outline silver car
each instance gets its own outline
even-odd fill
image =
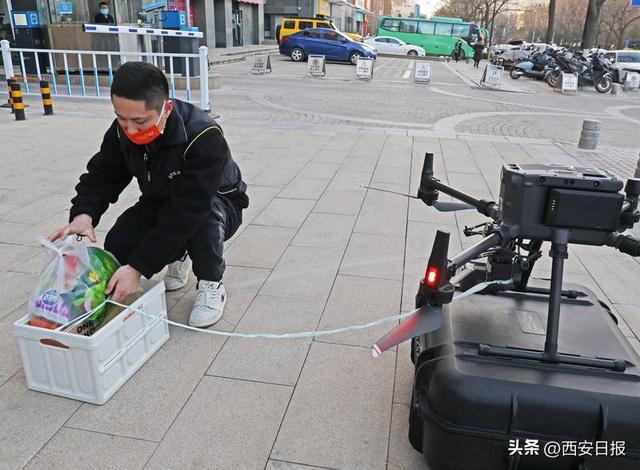
[[[369,37],[364,39],[364,43],[376,49],[379,53],[388,54],[394,54],[414,56],[425,56],[425,51],[422,47],[408,44],[400,39],[388,36],[376,36],[374,37]]]
[[[605,58],[609,60],[612,64],[612,75],[614,82],[623,83],[628,72],[636,72],[640,73],[640,51],[628,50],[615,50],[613,51],[609,51],[605,54]]]

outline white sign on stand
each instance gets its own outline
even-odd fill
[[[420,60],[416,60],[414,68],[414,82],[422,82],[426,83],[430,82],[431,76],[431,63],[426,61]]]
[[[307,71],[307,75],[318,77],[324,77],[326,74],[325,55],[308,55]]]
[[[374,63],[373,59],[369,58],[359,57],[356,64],[356,69],[355,73],[356,75],[356,79],[365,80],[371,80],[373,77]]]
[[[640,86],[640,74],[633,72],[628,72],[625,78],[625,89],[630,90],[638,89]]]
[[[574,73],[564,73],[563,71],[562,75],[561,92],[564,94],[570,93],[574,94],[577,93],[578,87],[578,75]]]
[[[269,53],[254,53],[252,57],[251,66],[251,72],[257,74],[264,74],[271,73],[272,69],[270,61],[270,57]]]
[[[498,66],[491,64],[486,64],[480,83],[482,85],[491,87],[496,88],[500,88],[502,80],[503,70],[503,66]]]

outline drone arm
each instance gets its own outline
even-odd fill
[[[640,191],[640,178],[629,178],[625,186],[625,190],[626,196],[621,208],[620,221],[618,229],[619,232],[623,232],[625,229],[632,228],[636,223],[640,221],[640,213],[638,210]]]
[[[433,176],[433,153],[426,153],[422,170],[420,186],[418,192],[418,197],[429,206],[434,205],[438,198],[439,191],[448,195],[476,209],[484,215],[496,220],[500,219],[500,212],[495,202],[481,199],[477,199],[469,195],[442,183]]]
[[[468,262],[476,258],[489,249],[498,245],[503,241],[503,235],[496,231],[460,253],[451,259],[448,264],[448,271],[451,276],[462,266]]]
[[[640,240],[630,235],[625,235],[614,233],[609,236],[606,241],[606,244],[617,249],[621,252],[629,255],[633,257],[640,257]]]
[[[444,184],[439,181],[434,179],[428,183],[433,189],[444,193],[477,209],[478,212],[495,220],[500,218],[500,214],[498,210],[497,205],[495,202],[482,199],[477,199],[469,195]]]

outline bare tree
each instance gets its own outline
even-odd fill
[[[492,43],[495,23],[496,16],[501,13],[512,0],[483,0],[485,13],[485,18],[489,19],[485,24],[485,28],[489,28],[490,32],[489,37],[489,43]]]
[[[440,8],[435,12],[435,16],[458,17],[468,21],[481,22],[482,18],[482,0],[445,0]]]
[[[585,49],[595,47],[597,42],[597,38],[598,26],[600,22],[600,18],[602,9],[606,0],[589,0],[583,32],[582,39],[582,48]]]
[[[581,40],[587,8],[587,3],[583,0],[558,0],[556,11],[555,24],[556,42],[561,43],[579,43]]]
[[[611,40],[615,41],[615,47],[619,49],[624,48],[625,36],[630,26],[640,20],[640,11],[630,6],[629,0],[609,0],[604,6],[602,12],[601,25],[601,32],[606,35],[604,46],[608,47],[612,44]]]
[[[482,27],[489,29],[490,33],[489,41],[491,41],[495,24],[496,18],[500,13],[507,10],[507,5],[515,0],[445,0],[442,6],[436,11],[436,16],[444,16],[459,17],[469,21],[479,22]]]
[[[544,40],[549,43],[553,41],[560,44],[575,44],[581,41],[587,9],[587,1],[583,0],[556,0],[554,26],[554,32],[549,36],[545,34]],[[542,32],[548,33],[549,19],[549,8],[543,4],[539,4],[518,13],[519,19],[517,22],[520,25],[516,32],[524,39],[529,39],[535,37],[539,37]]]
[[[527,40],[531,37],[531,41],[535,41],[535,38],[540,36],[541,32],[546,30],[548,19],[548,8],[544,5],[535,5],[523,11],[520,11],[518,15],[520,18],[517,22],[519,25],[517,32],[521,39]]]
[[[556,5],[556,0],[550,0],[549,3],[548,12],[547,29],[545,37],[545,42],[550,45],[554,40],[555,17]]]

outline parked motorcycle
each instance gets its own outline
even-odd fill
[[[553,57],[545,51],[543,52],[535,52],[532,56],[513,65],[510,70],[510,77],[513,79],[517,79],[523,76],[530,78],[540,79],[544,79],[548,67],[555,65]]]
[[[580,53],[565,52],[556,54],[555,58],[556,66],[553,70],[549,70],[545,75],[545,79],[549,85],[555,88],[561,85],[562,77],[562,73],[574,73],[578,75],[578,87],[590,86],[594,86],[597,92],[602,93],[606,93],[610,92],[613,84],[609,63],[604,57],[603,53],[596,53],[588,57],[582,57]]]
[[[490,61],[492,65],[503,66],[504,59],[503,59],[502,55],[504,52],[504,50],[495,48],[497,49],[493,49],[492,54],[491,60]]]

